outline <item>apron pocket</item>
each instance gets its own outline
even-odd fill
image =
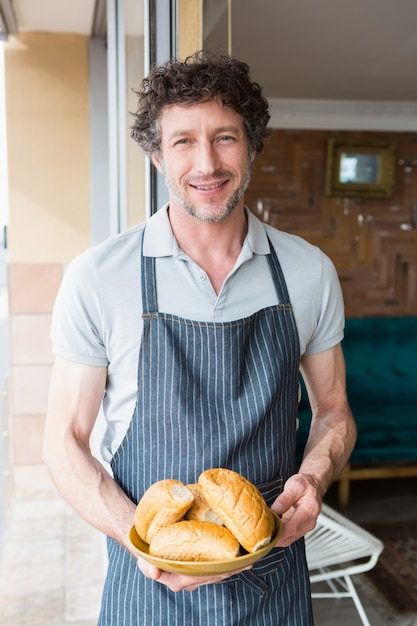
[[[254,573],[259,576],[265,576],[270,574],[276,571],[281,565],[285,558],[285,548],[278,547],[272,549],[266,556],[256,563],[255,563],[253,567],[250,571]]]
[[[253,565],[253,568],[249,571],[258,576],[266,576],[276,571],[280,566],[285,557],[285,549],[280,547],[276,548],[273,548],[269,554]],[[269,508],[280,494],[281,494],[284,482],[282,477],[278,477],[256,486],[264,498]]]
[[[257,488],[260,492],[265,500],[268,507],[271,507],[276,498],[281,494],[283,486],[283,477],[277,477],[269,481],[256,485]]]
[[[262,596],[268,591],[268,581],[267,576],[272,574],[278,570],[285,558],[285,548],[274,548],[268,555],[255,564],[252,569],[243,572],[223,582],[224,585],[237,580],[240,580],[261,596]]]
[[[265,588],[267,584],[263,577],[274,573],[281,565],[285,558],[285,548],[278,547],[273,549],[263,558],[255,564],[252,569],[241,573],[236,576],[229,579],[232,580],[240,579],[251,587],[261,595],[265,592]],[[269,508],[282,491],[283,481],[283,477],[277,477],[267,482],[256,485],[266,502]]]

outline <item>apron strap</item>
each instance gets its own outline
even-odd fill
[[[143,251],[144,238],[146,229],[144,228],[142,235],[141,257],[142,267],[141,276],[142,298],[142,310],[143,314],[155,313],[158,310],[157,305],[156,277],[155,268],[155,257],[144,256]]]
[[[270,248],[270,253],[267,258],[270,268],[271,273],[273,278],[276,291],[278,298],[278,302],[281,304],[290,304],[290,300],[288,291],[285,279],[282,271],[281,266],[274,248],[269,238],[267,236]]]

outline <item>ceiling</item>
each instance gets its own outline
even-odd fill
[[[12,4],[14,8],[19,29],[23,31],[68,32],[73,33],[90,34],[92,26],[95,0],[12,0]]]
[[[270,98],[283,98],[331,100],[386,101],[417,101],[417,0],[234,0],[232,6],[232,53],[250,64],[252,76],[264,87],[265,94]],[[92,34],[96,0],[0,0],[0,8],[13,6],[19,30],[66,32]],[[134,25],[143,32],[143,0],[127,0],[127,25]],[[225,3],[225,0],[211,0],[211,4]],[[97,3],[106,6],[101,0]]]
[[[254,75],[262,84],[268,96],[280,97],[355,100],[392,100],[417,101],[417,0],[235,0],[239,7],[236,17],[238,25],[233,31],[233,54],[249,60]],[[265,62],[269,58],[268,68]]]

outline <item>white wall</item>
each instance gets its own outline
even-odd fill
[[[417,127],[417,102],[409,102],[393,101],[389,102],[367,101],[350,101],[270,99],[271,126],[275,128],[347,130],[388,131],[415,131]]]

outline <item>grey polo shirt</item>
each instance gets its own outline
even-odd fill
[[[321,352],[339,343],[343,336],[344,318],[342,293],[334,265],[318,248],[293,235],[284,233],[264,224],[248,211],[248,233],[235,266],[225,280],[220,293],[216,294],[204,270],[180,250],[173,235],[165,206],[146,223],[144,254],[156,257],[158,310],[186,318],[201,321],[227,322],[246,317],[263,308],[277,303],[277,297],[268,266],[269,238],[276,251],[284,273],[299,333],[301,355]],[[140,277],[141,239],[145,224],[141,224],[86,251],[74,259],[66,271],[55,303],[51,335],[54,353],[60,357],[84,364],[108,367],[108,382],[103,403],[100,430],[103,437],[102,452],[104,460],[109,461],[121,442],[129,424],[135,406],[137,364],[142,328],[142,310]]]

